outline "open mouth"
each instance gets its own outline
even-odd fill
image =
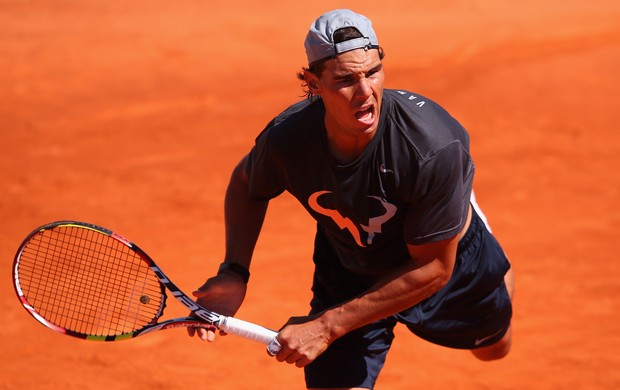
[[[357,111],[355,115],[357,120],[366,123],[371,124],[374,120],[374,105],[370,105],[367,109]]]

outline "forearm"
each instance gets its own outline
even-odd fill
[[[260,201],[250,198],[248,192],[248,180],[244,168],[246,159],[244,158],[237,166],[234,170],[226,192],[225,203],[225,209],[226,248],[225,261],[236,262],[249,269],[252,255],[262,227],[268,206],[268,201]]]
[[[452,272],[453,262],[436,259],[422,264],[413,260],[395,270],[383,278],[368,291],[343,304],[323,312],[318,319],[324,323],[333,341],[351,331],[370,323],[390,316],[413,306],[440,290],[448,281]]]

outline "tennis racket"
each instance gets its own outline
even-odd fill
[[[59,221],[39,227],[29,234],[19,248],[14,261],[13,272],[15,290],[24,308],[39,322],[52,330],[82,339],[100,341],[114,341],[128,339],[159,330],[177,327],[204,327],[210,325],[225,332],[265,344],[269,353],[274,356],[280,348],[275,331],[235,318],[218,314],[202,307],[173,284],[149,256],[131,241],[107,229],[87,223],[71,221]],[[176,318],[158,322],[166,306],[166,289],[195,316]]]

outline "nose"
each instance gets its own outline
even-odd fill
[[[370,83],[370,81],[366,78],[362,78],[358,81],[356,89],[356,94],[355,92],[356,97],[362,100],[366,100],[368,97],[372,95],[372,89]]]

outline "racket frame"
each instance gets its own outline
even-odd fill
[[[13,278],[15,291],[22,305],[31,316],[48,328],[60,333],[83,339],[97,341],[115,341],[129,339],[155,331],[180,327],[199,327],[212,326],[219,330],[265,344],[270,355],[275,355],[281,348],[276,338],[277,332],[255,324],[232,317],[218,314],[199,305],[191,298],[184,293],[170,280],[149,255],[134,243],[123,236],[108,229],[89,223],[67,220],[63,220],[46,224],[34,230],[24,239],[15,256],[13,267]],[[110,237],[126,246],[141,258],[153,272],[160,283],[162,295],[162,299],[159,309],[150,323],[140,329],[116,335],[95,335],[78,332],[62,327],[50,321],[37,312],[36,308],[31,305],[21,287],[19,276],[19,266],[22,253],[34,236],[47,230],[52,230],[59,227],[85,228]],[[166,290],[194,315],[156,322],[161,316],[166,305]]]

